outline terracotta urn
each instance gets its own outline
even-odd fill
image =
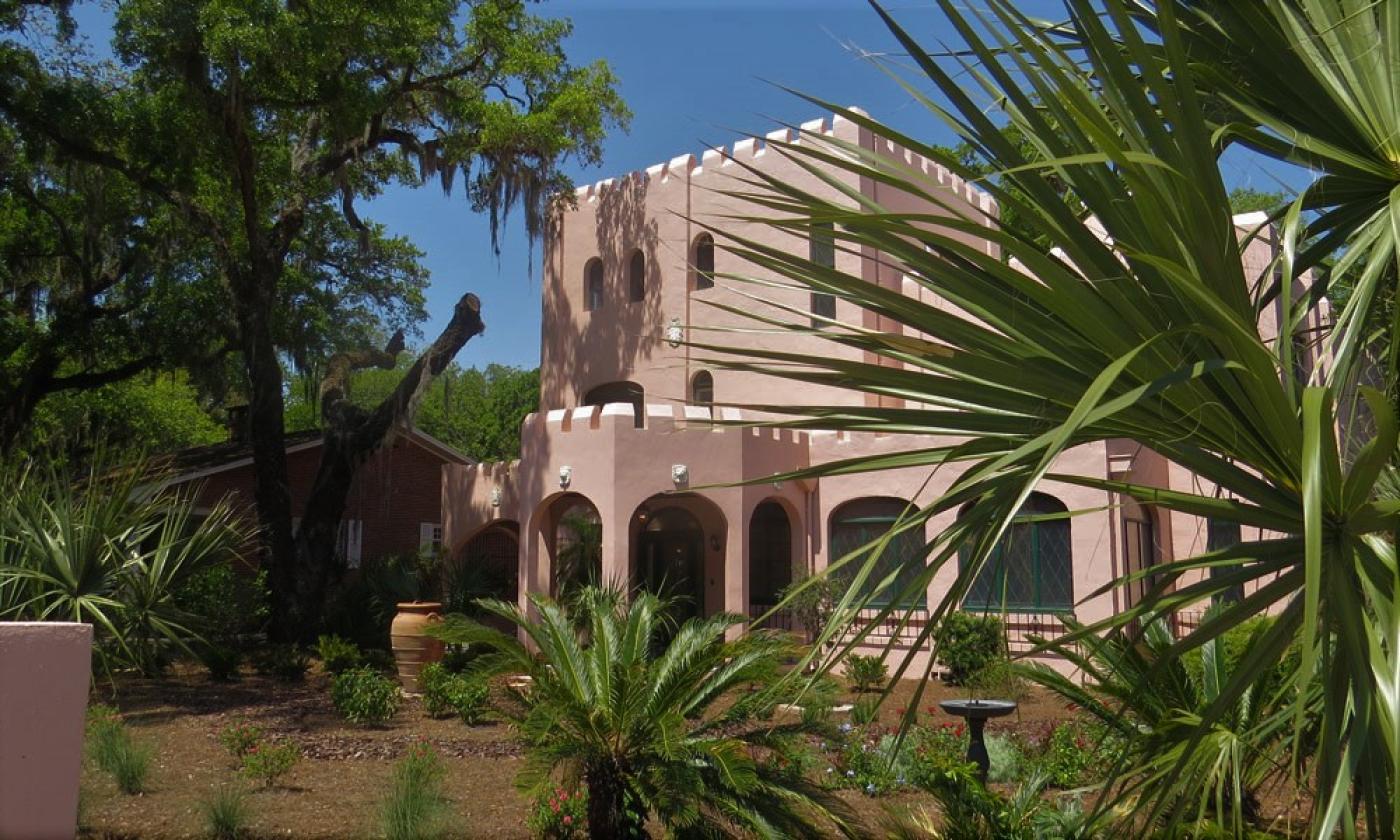
[[[419,676],[423,667],[430,663],[439,661],[443,658],[444,646],[442,642],[425,635],[426,628],[440,620],[441,602],[415,601],[398,603],[398,611],[391,625],[391,644],[400,681],[405,691],[411,693],[419,693]]]

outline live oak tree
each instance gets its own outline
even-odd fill
[[[275,603],[275,629],[285,637],[313,632],[334,559],[332,539],[354,471],[410,412],[421,389],[482,326],[478,303],[464,295],[452,320],[387,401],[369,413],[350,409],[339,396],[334,369],[376,361],[348,348],[332,370],[322,401],[328,440],[316,489],[302,517],[302,538],[294,534],[284,451],[284,376],[278,322],[289,284],[300,282],[293,262],[335,216],[358,236],[363,251],[375,248],[374,228],[359,217],[355,204],[395,183],[418,187],[435,178],[445,190],[460,184],[474,210],[489,214],[493,236],[513,208],[519,209],[531,237],[539,231],[549,202],[568,191],[561,164],[568,157],[596,163],[605,131],[627,117],[606,65],[572,66],[561,49],[569,24],[529,14],[522,0],[391,0],[373,4],[339,0],[252,3],[245,0],[133,0],[116,4],[114,50],[124,69],[124,84],[96,97],[92,79],[41,65],[0,79],[0,114],[51,140],[65,155],[121,174],[175,211],[200,236],[227,292],[233,333],[246,387],[261,540]]]

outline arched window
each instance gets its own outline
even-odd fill
[[[1066,506],[1053,496],[1034,492],[1023,505],[990,554],[964,599],[964,610],[995,612],[1063,612],[1073,608],[1072,560],[1069,522]],[[970,560],[970,546],[960,553],[960,563],[964,568]]]
[[[632,405],[634,416],[634,425],[638,428],[643,427],[644,397],[644,389],[639,384],[628,381],[623,381],[603,384],[590,389],[585,396],[582,404],[591,406],[595,405],[600,406],[612,403],[628,403]]]
[[[699,371],[692,379],[690,404],[697,406],[711,406],[714,401],[714,387],[712,375],[707,371]]]
[[[829,561],[833,563],[858,550],[866,550],[847,562],[835,575],[850,582],[864,565],[869,551],[878,549],[873,543],[891,531],[898,522],[910,514],[914,508],[907,501],[895,498],[868,498],[851,501],[841,506],[832,514],[829,541]],[[923,558],[925,541],[921,527],[903,528],[884,545],[865,584],[865,592],[873,591],[886,576],[896,571],[895,580],[873,596],[869,603],[872,607],[896,604],[901,607],[927,608],[926,590],[922,587],[915,589],[914,584],[925,568]]]
[[[602,260],[595,257],[587,262],[584,273],[584,307],[586,311],[593,311],[602,307],[604,299],[604,276]]]
[[[629,302],[638,302],[645,299],[646,291],[646,261],[642,251],[636,250],[630,259],[628,272],[629,282]]]
[[[702,233],[696,238],[693,250],[693,262],[695,274],[694,288],[698,291],[714,287],[715,257],[715,244],[711,235],[707,233]]]
[[[835,268],[835,245],[834,226],[831,222],[813,223],[809,238],[809,260],[816,265],[826,268]],[[810,296],[810,312],[815,316],[811,321],[811,325],[814,329],[826,326],[825,322],[818,318],[834,319],[836,315],[836,299],[833,294],[813,291]]]

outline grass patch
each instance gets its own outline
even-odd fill
[[[150,746],[136,741],[115,710],[104,706],[97,706],[90,711],[87,729],[87,748],[89,757],[100,770],[112,776],[121,792],[130,795],[142,793],[147,789],[150,769],[155,750]]]
[[[201,811],[204,819],[207,836],[213,840],[238,840],[248,836],[248,823],[251,815],[245,791],[237,786],[227,785],[218,789],[201,802]]]
[[[388,792],[380,808],[381,829],[388,840],[425,840],[441,835],[449,805],[443,791],[445,770],[442,759],[429,744],[416,744],[393,768]]]

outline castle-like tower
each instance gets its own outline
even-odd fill
[[[688,598],[692,611],[761,614],[792,579],[819,569],[882,533],[910,505],[926,504],[945,490],[955,476],[911,469],[806,481],[766,480],[815,463],[930,444],[916,437],[867,434],[803,433],[716,425],[710,421],[748,419],[730,404],[860,404],[857,392],[714,368],[688,341],[819,354],[860,353],[808,335],[754,332],[753,323],[723,307],[751,310],[759,305],[722,278],[728,272],[763,278],[765,273],[716,247],[710,229],[813,257],[850,274],[940,306],[949,306],[877,255],[834,249],[830,241],[797,237],[766,224],[741,221],[756,209],[730,196],[750,189],[751,167],[817,194],[838,191],[766,142],[809,142],[826,137],[877,152],[940,195],[936,204],[844,172],[827,173],[887,209],[949,215],[993,225],[998,210],[990,197],[942,168],[839,117],[736,143],[579,188],[575,207],[555,217],[546,240],[543,271],[541,412],[525,419],[520,461],[446,468],[444,479],[444,542],[456,556],[493,574],[502,597],[554,591],[601,531],[601,575],[607,581],[669,588]],[[1124,608],[1125,593],[1085,597],[1124,572],[1206,548],[1208,525],[1077,486],[1044,482],[1030,502],[1033,512],[1076,511],[1080,516],[1014,526],[1004,549],[1004,577],[979,581],[965,606],[1007,608],[1013,641],[1059,631],[1053,614],[1072,611],[1088,622]],[[1195,480],[1156,455],[1124,442],[1083,446],[1062,455],[1053,472],[1121,478],[1166,487]],[[889,332],[902,329],[850,304],[795,288],[765,288],[763,296],[794,308]],[[883,563],[919,556],[923,543],[954,523],[952,513],[894,542]],[[1249,245],[1246,257],[1262,271],[1276,247],[1266,235]],[[957,569],[944,568],[933,577],[923,604],[934,603],[951,584]],[[896,645],[910,643],[920,630],[918,622],[901,630]],[[883,645],[894,628],[879,628],[870,641]],[[968,237],[974,247],[994,248],[984,240]]]

